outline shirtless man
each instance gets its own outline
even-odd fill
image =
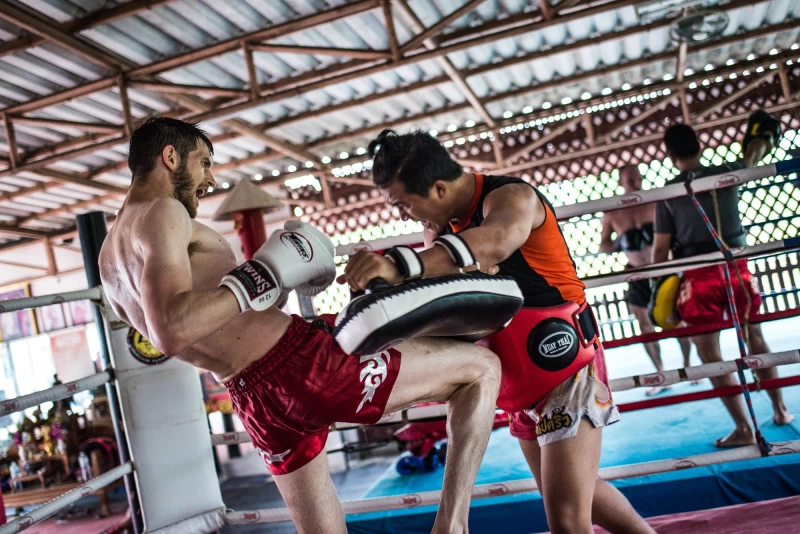
[[[653,227],[655,216],[655,203],[650,203],[604,213],[600,247],[600,251],[605,253],[624,252],[628,260],[627,268],[643,267],[651,263],[653,235]],[[654,332],[654,328],[647,311],[647,307],[651,297],[650,279],[631,281],[624,296],[629,308],[636,318],[643,334]],[[642,178],[637,166],[630,164],[621,168],[619,172],[619,180],[626,194],[632,194],[641,190]],[[658,341],[643,344],[658,372],[662,372],[664,368],[661,356],[660,345]],[[690,365],[691,342],[685,338],[678,338],[683,358],[684,368]],[[668,386],[656,386],[647,390],[646,395],[651,396],[669,390]],[[616,239],[612,240],[612,234],[616,233]],[[694,380],[692,384],[700,383]]]
[[[467,246],[479,264],[499,266],[499,274],[513,276],[522,291],[525,307],[504,330],[488,338],[489,345],[500,355],[505,374],[518,359],[504,350],[519,340],[505,338],[495,344],[496,337],[515,329],[514,323],[524,316],[539,315],[544,328],[563,308],[580,310],[570,320],[583,316],[594,324],[585,293],[550,203],[537,189],[517,178],[506,176],[487,176],[465,172],[434,137],[419,131],[401,135],[386,129],[369,146],[368,152],[373,158],[373,180],[389,205],[397,208],[403,218],[422,222],[427,246],[440,236],[453,237]],[[534,379],[518,385],[537,396],[529,406],[509,414],[511,435],[517,437],[543,498],[548,524],[552,533],[591,534],[593,521],[614,533],[650,533],[654,532],[616,488],[597,477],[603,428],[619,419],[618,411],[611,398],[601,344],[595,335],[587,344],[588,362],[574,371],[567,365],[568,374],[548,388],[540,386],[556,373],[540,373]],[[353,290],[364,290],[371,279],[378,277],[397,285],[404,277],[401,267],[383,256],[363,250],[352,257],[339,281],[348,283]],[[424,278],[459,272],[444,242],[418,254]],[[525,330],[523,343],[542,346],[536,339],[537,330]],[[514,376],[505,375],[502,388],[513,387]],[[548,365],[559,362],[557,353],[548,355]],[[534,359],[529,349],[523,357],[525,361]]]
[[[448,401],[449,444],[441,503],[433,528],[434,532],[466,532],[471,491],[492,428],[500,374],[498,359],[489,349],[455,341],[420,339],[404,342],[380,354],[360,358],[343,353],[331,334],[332,317],[322,317],[311,323],[283,313],[274,303],[294,288],[309,294],[322,290],[334,274],[333,245],[321,232],[297,220],[287,224],[290,231],[276,231],[251,260],[239,266],[230,245],[216,232],[194,220],[200,199],[215,183],[211,170],[213,146],[203,132],[191,124],[169,118],[154,118],[141,125],[132,135],[128,161],[133,177],[131,188],[100,253],[100,268],[105,293],[118,316],[146,336],[159,350],[215,374],[228,388],[237,413],[273,475],[299,533],[346,533],[345,518],[328,470],[325,446],[329,425],[337,421],[373,424],[383,415],[426,401]]]

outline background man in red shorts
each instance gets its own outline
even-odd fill
[[[146,336],[161,351],[214,373],[229,389],[237,413],[272,474],[300,533],[346,533],[345,518],[328,470],[325,445],[329,427],[334,422],[376,423],[382,415],[425,401],[448,401],[449,440],[441,503],[434,527],[434,532],[466,532],[472,487],[492,428],[500,376],[498,358],[487,349],[470,344],[438,339],[411,340],[379,354],[359,357],[344,354],[331,333],[332,316],[324,317],[310,324],[296,316],[287,316],[276,306],[291,289],[312,295],[331,283],[335,272],[332,243],[315,228],[295,220],[273,234],[252,259],[238,266],[232,248],[220,234],[194,220],[201,197],[215,184],[211,169],[212,146],[205,134],[193,125],[168,118],[154,118],[139,126],[131,138],[129,160],[134,182],[100,253],[100,268],[105,293],[118,316]]]
[[[583,305],[587,298],[550,203],[534,188],[518,178],[466,173],[437,140],[424,131],[400,135],[386,129],[368,146],[373,159],[373,180],[389,204],[399,209],[402,217],[420,221],[425,228],[427,244],[443,234],[458,234],[481,266],[499,266],[499,274],[513,276],[525,296],[523,313],[538,308],[543,316],[558,308]],[[601,344],[597,341],[586,365],[531,402],[531,407],[512,414],[511,434],[517,437],[542,495],[550,529],[553,533],[592,534],[594,521],[610,531],[620,533],[649,533],[653,531],[616,488],[597,478],[603,427],[619,420],[619,413],[611,398]],[[362,251],[352,257],[339,281],[346,282],[355,290],[364,290],[371,279],[378,277],[397,285],[404,277],[393,261],[374,253]],[[425,278],[460,272],[445,246],[435,246],[419,253]],[[531,390],[534,381],[521,385]]]
[[[689,197],[683,196],[657,203],[653,252],[653,263],[666,262],[671,249],[674,259],[718,251],[717,247],[706,225]],[[730,318],[728,300],[722,264],[683,272],[677,306],[677,310],[682,320],[689,325],[718,322]],[[690,171],[697,178],[743,169],[746,163],[754,164],[773,149],[770,139],[756,138],[747,144],[744,162],[728,163],[719,167],[705,167],[700,163],[701,147],[694,130],[689,125],[677,124],[667,129],[664,140],[669,156],[681,173],[667,183],[684,183]],[[746,245],[738,204],[738,186],[714,190],[719,215],[717,219],[712,193],[697,193],[697,198],[719,235],[730,248]],[[731,272],[737,311],[741,319],[756,320],[762,297],[757,282],[748,270],[747,259],[736,262],[744,287],[738,282],[735,270]],[[735,428],[728,436],[715,440],[717,447],[741,446],[756,442],[741,396],[721,398],[735,423]],[[701,359],[705,364],[722,360],[718,331],[691,337]],[[748,323],[746,327],[750,354],[770,353],[759,324]],[[774,412],[773,420],[777,424],[787,424],[794,418],[786,408],[780,390],[768,390]],[[715,388],[736,385],[738,381],[734,374],[710,379]],[[760,379],[778,378],[777,369],[771,368],[755,371]]]

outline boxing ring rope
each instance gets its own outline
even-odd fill
[[[0,313],[4,313],[68,302],[84,300],[91,300],[96,302],[100,302],[102,298],[102,291],[99,286],[84,290],[50,295],[38,296],[7,300],[0,303]]]
[[[107,370],[75,381],[62,384],[37,392],[5,400],[0,403],[0,416],[24,410],[41,404],[45,402],[56,401],[70,397],[76,393],[96,388],[109,382],[112,378],[112,373]]]
[[[722,252],[713,252],[690,257],[668,261],[639,268],[582,279],[587,289],[591,289],[613,284],[658,277],[685,271],[723,263],[726,261]],[[800,236],[776,241],[731,249],[734,258],[753,258],[796,251],[800,246]]]
[[[693,366],[685,368],[660,372],[625,377],[611,380],[609,386],[613,392],[625,391],[641,387],[666,386],[686,381],[723,376],[731,374],[737,370],[737,364],[733,361],[721,361]],[[800,350],[788,351],[744,357],[744,361],[749,369],[762,369],[800,363]]]
[[[0,534],[14,534],[25,530],[33,525],[46,519],[65,507],[108,486],[126,475],[133,473],[133,465],[128,462],[108,471],[44,504],[30,512],[19,517],[0,527]]]
[[[642,343],[648,343],[665,339],[687,337],[698,335],[729,329],[733,327],[732,320],[728,320],[699,325],[687,326],[647,333],[615,340],[603,341],[603,345],[606,350]],[[760,314],[756,315],[754,320],[748,321],[752,324],[756,324],[789,318],[800,316],[800,308],[791,308],[785,310]]]
[[[102,474],[82,485],[69,491],[26,514],[19,517],[0,528],[0,534],[20,532],[52,515],[61,509],[105,487],[119,479],[133,472],[132,464],[127,462]],[[77,393],[88,390],[107,384],[113,380],[113,370],[109,368],[101,372],[75,381],[54,386],[50,388],[29,394],[5,400],[0,403],[0,416],[22,411],[41,404],[68,398]],[[97,303],[102,301],[102,290],[99,286],[72,292],[8,300],[0,303],[0,313],[9,312],[40,307],[72,301],[89,300]]]
[[[742,387],[738,384],[734,386],[727,386],[704,391],[658,397],[627,403],[618,404],[619,412],[626,412],[697,401],[738,395],[742,394]],[[749,392],[778,389],[791,386],[800,385],[800,376],[789,376],[781,378],[765,380],[760,380],[755,383],[746,382],[745,385]]]
[[[658,188],[577,203],[555,207],[555,213],[558,220],[563,221],[576,217],[602,212],[607,212],[680,197],[687,196],[684,184],[678,183]],[[695,193],[707,192],[719,188],[745,184],[759,179],[788,174],[800,171],[800,157],[788,160],[697,179],[692,181],[692,187]],[[415,245],[423,243],[423,232],[409,234],[366,242],[353,243],[336,246],[336,256],[351,255],[361,249],[380,250],[398,245]],[[771,185],[781,185],[779,182]]]
[[[608,481],[650,475],[679,470],[759,458],[761,454],[757,445],[751,445],[728,450],[689,456],[681,458],[661,460],[599,469],[599,477]],[[342,502],[342,506],[345,514],[354,514],[412,508],[438,504],[441,498],[441,491],[434,491]],[[500,483],[473,486],[472,499],[478,499],[532,492],[537,490],[535,479],[530,478]],[[250,511],[230,511],[226,513],[226,519],[229,525],[284,522],[292,520],[287,509],[279,508]],[[775,442],[770,456],[796,453],[800,453],[800,440],[781,442]]]
[[[629,376],[612,380],[608,383],[612,392],[625,391],[638,388],[672,385],[679,382],[717,377],[733,373],[737,369],[735,361],[722,361],[661,372]],[[740,394],[742,389],[737,385],[703,391],[626,403],[616,404],[621,412],[632,411],[654,407]],[[406,423],[414,421],[440,420],[447,418],[447,404],[440,403],[411,408],[383,416],[374,426]],[[749,356],[744,360],[750,370],[784,366],[800,363],[800,350],[780,352]],[[773,389],[800,384],[800,375],[769,380],[761,380],[757,383],[748,383],[748,388],[752,391]],[[246,431],[211,434],[212,445],[216,446],[247,443],[251,441]],[[330,430],[343,430],[365,426],[356,423],[335,423]]]
[[[579,216],[601,212],[607,212],[679,197],[688,196],[683,183],[677,183],[658,188],[639,191],[635,193],[615,196],[568,205],[560,206],[556,209],[556,215],[559,220],[564,220]],[[695,193],[701,193],[725,187],[738,186],[760,179],[780,175],[789,174],[800,171],[800,157],[789,160],[720,174],[692,180],[692,188]]]

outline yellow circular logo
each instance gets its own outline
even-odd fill
[[[129,351],[134,358],[142,363],[149,365],[153,365],[161,363],[167,360],[169,356],[165,355],[152,345],[143,335],[131,326],[128,333],[127,340]]]

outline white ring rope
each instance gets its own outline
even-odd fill
[[[679,183],[639,192],[559,206],[555,210],[557,219],[561,221],[584,215],[611,211],[683,196],[687,194],[683,183]],[[772,164],[749,168],[697,179],[692,181],[692,188],[695,193],[699,193],[726,187],[748,183],[759,179],[796,172],[800,169],[800,157]],[[336,256],[351,255],[360,249],[379,250],[400,244],[408,245],[423,243],[423,232],[366,242],[354,243],[336,246]]]
[[[738,370],[737,363],[733,361],[721,361],[678,369],[614,379],[609,382],[610,387],[613,392],[629,390],[639,387],[666,386],[686,381],[723,376],[734,373]],[[777,367],[779,366],[800,363],[800,350],[781,352],[751,356],[744,358],[747,367],[754,370]]]
[[[45,402],[54,401],[67,398],[79,392],[93,389],[110,381],[112,376],[109,371],[104,371],[85,378],[52,387],[38,392],[9,399],[0,402],[0,416],[24,410],[41,404]]]
[[[49,295],[29,297],[4,301],[0,301],[0,313],[10,312],[68,302],[84,300],[91,300],[96,302],[100,302],[102,298],[102,290],[100,286],[83,290]]]
[[[558,207],[555,214],[559,220],[566,220],[575,217],[600,212],[604,212],[686,196],[687,192],[683,183],[677,183],[649,190],[642,190],[632,194],[619,195],[606,198],[577,203]],[[772,164],[763,165],[696,179],[692,181],[692,188],[695,193],[701,193],[725,187],[738,186],[760,179],[780,175],[793,173],[800,169],[800,157]]]
[[[613,480],[630,478],[704,466],[759,458],[761,455],[757,444],[723,451],[701,454],[682,458],[662,460],[599,469],[599,477],[605,480]],[[441,498],[441,491],[435,491],[342,502],[342,506],[345,514],[354,514],[412,508],[438,504]],[[536,491],[535,478],[524,479],[492,484],[477,485],[473,488],[472,499],[477,499]],[[291,521],[288,509],[282,508],[250,511],[226,512],[226,519],[229,524],[273,523]],[[800,452],[800,440],[773,443],[770,456]]]
[[[0,527],[0,534],[12,534],[20,532],[45,519],[67,506],[102,489],[117,480],[128,474],[133,472],[133,465],[129,462],[112,469],[85,483],[63,494],[35,509]]]
[[[246,432],[226,432],[228,433],[214,434],[211,435],[212,446],[232,445],[237,444],[248,443],[252,442],[249,436]]]
[[[608,285],[658,277],[723,263],[725,260],[722,252],[713,252],[650,265],[645,267],[581,279],[588,290]],[[800,237],[792,238],[749,246],[732,248],[731,251],[734,258],[753,258],[778,252],[791,252],[800,247]]]
[[[738,371],[735,361],[723,361],[660,372],[641,375],[635,375],[612,380],[608,383],[613,392],[623,391],[641,387],[664,386],[686,381],[723,376]],[[437,404],[410,408],[406,410],[385,415],[374,425],[383,425],[447,417],[447,404]],[[770,368],[800,363],[800,350],[787,351],[750,356],[744,359],[750,369]],[[216,446],[249,443],[251,439],[246,432],[230,432],[211,435],[212,445]],[[342,430],[364,426],[356,423],[335,423],[330,430]]]
[[[431,419],[439,419],[447,416],[447,403],[420,406],[389,414],[385,414],[375,425],[383,425]],[[216,446],[238,444],[251,442],[249,435],[245,432],[227,432],[229,433],[211,434],[212,445]],[[334,423],[329,430],[336,431],[362,427],[366,425],[359,423]]]

